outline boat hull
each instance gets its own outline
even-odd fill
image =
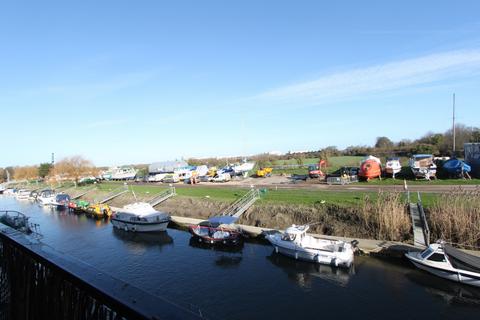
[[[477,287],[480,287],[480,278],[466,273],[459,270],[448,270],[441,268],[436,267],[427,265],[416,259],[412,257],[408,254],[404,255],[418,268],[422,270],[430,273],[436,276],[449,280],[469,285]]]
[[[279,253],[297,260],[301,260],[311,262],[328,265],[339,267],[343,267],[348,268],[353,264],[353,250],[350,255],[345,252],[340,255],[336,252],[328,251],[315,248],[307,248],[301,247],[297,245],[287,245],[282,241],[278,240],[274,235],[272,236],[267,236],[266,238],[273,246],[276,253]]]
[[[190,226],[189,231],[195,239],[199,242],[211,245],[217,245],[234,246],[240,244],[241,240],[241,235],[237,231],[224,229],[207,227],[201,226]],[[228,236],[221,238],[216,238],[212,235],[217,231],[228,232]],[[199,232],[199,230],[203,230],[205,232]]]
[[[169,220],[162,221],[153,223],[147,222],[141,223],[143,222],[133,222],[116,219],[112,218],[110,221],[114,227],[127,231],[138,232],[147,232],[166,231],[169,221]]]

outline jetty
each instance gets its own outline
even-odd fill
[[[237,219],[254,204],[256,200],[260,198],[260,193],[258,189],[253,188],[240,198],[235,201],[220,214],[222,216],[229,216],[233,217]]]
[[[162,192],[161,192],[152,198],[148,203],[153,207],[176,195],[176,192],[175,187],[170,187],[170,188]]]
[[[90,192],[96,189],[98,187],[94,186],[87,189],[84,189],[83,192],[77,195],[76,195],[70,199],[74,200],[78,199]]]
[[[93,201],[96,203],[103,204],[125,193],[129,192],[128,185],[125,184],[125,185],[113,190],[102,199],[97,201],[98,200]]]
[[[414,240],[414,247],[424,248],[430,245],[430,232],[428,224],[421,199],[420,193],[417,191],[417,203],[411,202],[410,194],[411,193],[407,192],[408,204],[409,212],[411,217]]]

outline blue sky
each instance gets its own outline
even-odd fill
[[[142,163],[186,157],[227,156],[271,151],[312,150],[327,146],[372,145],[377,137],[385,135],[396,141],[405,138],[416,138],[430,131],[445,131],[451,124],[452,93],[456,92],[458,121],[470,126],[480,126],[480,2],[398,1],[345,1],[328,3],[319,1],[170,1],[5,1],[0,4],[0,95],[1,142],[0,166],[33,164],[49,161],[51,152],[55,152],[57,158],[80,154],[99,165]]]

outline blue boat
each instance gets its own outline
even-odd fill
[[[459,175],[463,173],[469,173],[471,170],[471,166],[465,163],[464,161],[453,158],[454,159],[447,160],[443,165],[443,169],[449,173],[450,174],[455,174]]]

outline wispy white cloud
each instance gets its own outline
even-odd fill
[[[357,99],[370,94],[437,84],[443,81],[457,79],[461,77],[476,75],[480,72],[480,50],[460,50],[434,54],[362,68],[354,69],[326,75],[314,80],[299,83],[266,91],[249,99],[260,104],[292,104],[315,105],[337,100],[352,99]]]
[[[95,81],[89,82],[65,83],[49,85],[27,91],[31,94],[64,95],[74,97],[93,97],[140,85],[150,80],[156,76],[155,72],[145,71],[147,72],[137,72],[125,73]]]

